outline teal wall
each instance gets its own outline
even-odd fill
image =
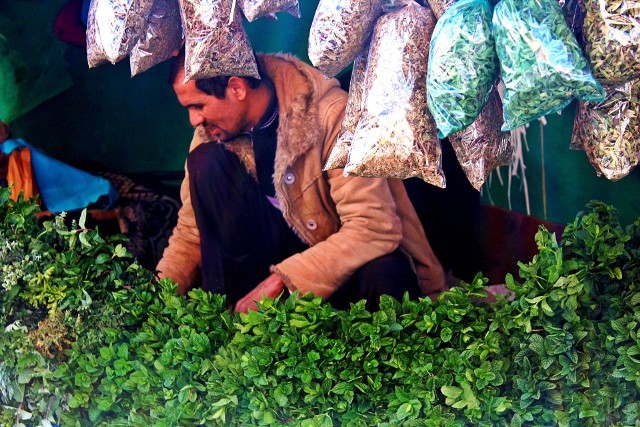
[[[29,43],[40,39],[51,44],[49,57],[39,59],[53,61],[56,52],[60,52],[59,60],[68,74],[68,82],[63,76],[50,86],[51,93],[58,93],[13,122],[14,133],[51,155],[71,163],[96,162],[117,172],[128,173],[155,171],[182,170],[192,132],[186,112],[178,104],[167,80],[169,63],[161,64],[131,79],[128,60],[88,69],[85,49],[58,41],[52,33],[53,20],[67,0],[0,0],[0,34],[11,34],[17,51],[25,51],[26,61],[39,60],[29,56]],[[547,117],[548,124],[541,129],[537,122],[531,124],[528,131],[528,151],[524,153],[530,208],[526,208],[521,171],[513,180],[509,193],[507,168],[501,168],[502,185],[496,172],[492,174],[491,184],[483,188],[482,201],[555,222],[566,223],[591,199],[599,199],[618,207],[625,223],[635,220],[640,214],[640,169],[616,183],[596,176],[584,153],[568,149],[573,123],[574,104],[561,114]],[[293,53],[307,60],[307,34],[318,0],[301,0],[302,19],[298,19],[286,14],[279,14],[278,20],[259,19],[246,27],[256,51]]]
[[[586,155],[582,150],[569,150],[576,104],[575,101],[562,111],[561,115],[553,114],[546,117],[547,125],[542,125],[539,121],[530,122],[527,131],[528,150],[524,149],[523,154],[530,209],[527,209],[522,170],[517,168],[517,176],[512,176],[511,192],[509,197],[508,168],[502,166],[499,171],[502,181],[498,180],[498,171],[492,174],[490,182],[483,187],[482,200],[487,203],[509,208],[522,213],[529,213],[535,217],[562,224],[572,221],[577,213],[592,199],[597,199],[615,206],[619,212],[623,226],[640,218],[640,169],[637,168],[624,178],[618,181],[610,181],[603,176],[597,176]]]

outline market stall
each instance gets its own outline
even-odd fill
[[[118,192],[120,205],[95,206],[98,197],[74,208],[68,218],[57,208],[43,216],[35,203],[0,189],[0,425],[637,425],[640,418],[638,340],[640,242],[637,165],[640,160],[637,87],[640,10],[634,3],[601,1],[428,0],[324,0],[299,4],[297,0],[136,0],[68,1],[64,10],[74,22],[58,28],[58,37],[69,44],[65,60],[53,49],[34,45],[52,58],[31,89],[21,78],[19,53],[8,40],[20,34],[20,24],[0,27],[1,70],[0,119],[11,124],[13,145],[17,135],[47,150],[53,161],[72,164]],[[328,78],[337,77],[349,94],[344,122],[324,170],[343,169],[345,176],[400,178],[427,203],[437,201],[441,216],[434,217],[432,204],[415,205],[426,232],[456,285],[436,300],[382,300],[379,311],[369,313],[361,303],[341,312],[311,295],[263,301],[249,314],[228,312],[223,296],[192,290],[187,298],[176,295],[176,283],[156,278],[153,269],[177,214],[176,184],[149,185],[150,179],[180,180],[191,132],[175,102],[166,81],[169,63],[182,44],[185,48],[184,80],[226,75],[257,76],[255,50],[290,50],[316,66]],[[101,233],[100,213],[93,216],[84,207],[107,211],[115,207],[116,232]],[[21,9],[14,4],[0,20],[4,24]],[[58,121],[64,134],[55,136],[50,120]],[[71,28],[87,36],[79,40]],[[76,68],[59,67],[66,60]]]

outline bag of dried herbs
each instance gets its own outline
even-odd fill
[[[245,76],[259,78],[256,60],[247,34],[244,29],[242,13],[239,8],[235,8],[232,1],[202,0],[179,0],[185,40],[185,80],[199,79],[225,75]]]
[[[599,102],[604,99],[605,90],[592,76],[588,62],[583,55],[575,37],[567,25],[557,0],[502,0],[494,7],[493,26],[497,54],[500,62],[501,74],[505,86],[503,104],[504,124],[502,129],[505,131],[514,129],[544,115],[559,111],[569,104],[575,98],[592,102]]]
[[[442,138],[459,131],[470,125],[480,113],[487,101],[491,90],[498,77],[498,65],[491,25],[493,9],[487,0],[462,0],[452,5],[437,22],[431,39],[429,55],[429,64],[427,78],[427,104],[439,130],[438,137]]]
[[[279,12],[286,12],[296,17],[300,17],[299,6],[299,0],[239,0],[238,4],[242,10],[247,20],[251,22],[261,17],[270,17]]]
[[[168,59],[179,49],[182,43],[182,25],[180,17],[180,12],[178,4],[178,0],[155,0],[149,16],[146,32],[133,48],[130,54],[130,60],[131,76],[135,76]]]
[[[638,121],[640,114],[640,104],[637,99],[640,91],[640,80],[636,80],[617,86],[607,86],[607,98],[601,103],[578,102],[571,143],[571,148],[584,150],[598,175],[603,175],[608,179],[613,181],[618,180],[628,175],[640,161],[640,125]]]
[[[603,83],[610,84],[624,83],[633,79],[640,77],[640,2],[625,0],[585,0],[585,11],[583,33],[585,52],[591,64],[594,77]]]
[[[143,38],[146,25],[154,0],[93,0],[90,4],[87,26],[87,57],[89,67],[95,67],[108,61],[113,64],[125,58],[131,51],[139,39]]]
[[[354,61],[355,57],[363,50],[364,44],[370,36],[376,21],[382,12],[382,0],[320,0],[311,25],[308,42],[308,54],[310,61],[328,77],[333,77]]]
[[[454,150],[457,159],[468,180],[475,189],[479,191],[490,173],[499,166],[507,165],[512,161],[513,149],[510,133],[500,131],[503,123],[501,101],[498,91],[494,88],[490,93],[488,101],[476,119],[471,125],[456,133],[449,135],[449,140]]]
[[[372,36],[362,98],[362,115],[355,130],[344,174],[361,176],[400,178],[418,177],[431,184],[441,187],[446,185],[441,163],[441,149],[435,124],[427,109],[426,98],[426,79],[430,40],[436,20],[430,10],[412,1],[408,6],[380,17],[375,26]]]
[[[445,12],[447,10],[458,0],[428,0],[428,3],[436,18],[439,20]]]
[[[340,168],[344,168],[347,163],[354,131],[362,114],[362,99],[368,59],[369,45],[368,41],[364,48],[356,58],[353,65],[345,114],[337,140],[324,166],[323,170],[327,170]]]

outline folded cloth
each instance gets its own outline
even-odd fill
[[[0,151],[8,155],[15,149],[29,148],[31,152],[31,164],[43,202],[48,210],[55,213],[85,208],[101,199],[101,208],[109,209],[119,198],[119,194],[108,180],[88,173],[47,156],[21,139],[9,139],[0,145]]]

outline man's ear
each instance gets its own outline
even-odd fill
[[[237,76],[231,76],[228,81],[227,88],[228,93],[235,97],[237,100],[242,101],[247,98],[248,89],[248,85],[245,79]]]

